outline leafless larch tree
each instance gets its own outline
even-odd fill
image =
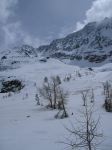
[[[98,145],[99,145],[101,141],[100,138],[102,137],[102,133],[99,133],[97,129],[98,129],[99,121],[99,117],[98,119],[94,119],[94,108],[93,103],[90,105],[87,104],[87,101],[86,102],[86,103],[84,107],[81,109],[84,109],[80,111],[79,114],[80,117],[76,120],[77,122],[77,124],[76,122],[74,126],[71,122],[71,130],[70,128],[66,128],[67,130],[70,134],[69,138],[62,143],[67,144],[67,146],[70,146],[71,148],[77,150],[75,149],[82,150],[96,150]],[[87,100],[87,96],[86,99]]]

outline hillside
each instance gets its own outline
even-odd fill
[[[48,45],[44,46],[40,46],[37,50],[41,52],[45,55],[46,55],[63,60],[70,60],[70,63],[74,64],[78,63],[75,61],[81,61],[81,59],[83,64],[83,61],[93,63],[100,63],[104,62],[104,63],[108,62],[112,62],[112,18],[105,18],[103,21],[99,22],[92,22],[87,24],[84,28],[77,32],[75,32],[69,35],[64,38],[55,40]]]
[[[45,149],[54,150],[62,150],[67,146],[59,142],[65,140],[65,137],[68,137],[68,133],[65,128],[65,126],[70,127],[70,120],[75,126],[76,122],[76,118],[79,117],[79,109],[83,109],[82,101],[80,93],[81,90],[90,89],[94,89],[95,95],[95,108],[96,112],[95,119],[100,115],[100,123],[101,121],[100,128],[102,132],[103,130],[104,139],[99,148],[102,150],[111,150],[112,145],[112,132],[110,132],[112,129],[111,122],[112,124],[112,117],[111,113],[106,112],[102,106],[104,103],[104,97],[102,93],[103,91],[102,85],[102,81],[110,80],[112,81],[112,64],[107,64],[101,67],[95,68],[91,71],[87,68],[81,68],[74,66],[67,65],[55,59],[49,59],[46,63],[40,62],[36,60],[36,61],[32,63],[21,64],[20,68],[6,70],[0,72],[0,77],[1,81],[7,81],[17,79],[21,81],[25,86],[21,91],[16,93],[12,92],[8,93],[0,93],[0,119],[1,117],[0,124],[0,149],[5,150],[25,150],[25,149],[29,150],[33,149],[34,150],[47,150]],[[69,91],[69,96],[67,104],[67,110],[70,118],[64,119],[55,119],[54,117],[58,110],[50,110],[45,108],[46,100],[41,98],[41,106],[36,105],[35,95],[38,91],[38,88],[42,87],[43,80],[45,76],[49,77],[56,75],[60,75],[62,82],[62,86],[65,90]],[[70,75],[71,73],[71,78],[69,82],[63,80],[65,77]],[[78,71],[82,76],[76,76]]]

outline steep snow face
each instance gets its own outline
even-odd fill
[[[49,55],[52,57],[63,59],[68,58],[66,59],[77,60],[82,60],[82,59],[86,60],[90,62],[94,62],[99,63],[105,61],[107,58],[111,63],[112,59],[112,18],[105,18],[104,20],[98,23],[99,22],[93,22],[88,24],[81,30],[77,32],[71,34],[64,38],[55,40],[49,45],[45,46],[40,46],[37,50],[42,52],[47,55]]]

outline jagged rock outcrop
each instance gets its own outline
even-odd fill
[[[64,38],[58,39],[51,42],[50,45],[42,46],[40,46],[37,50],[41,52],[43,52],[44,55],[49,55],[52,57],[63,59],[80,60],[84,59],[85,60],[89,60],[87,61],[92,62],[99,63],[104,61],[107,59],[110,61],[112,61],[112,18],[105,18],[103,21],[99,22],[92,22],[87,24],[84,28],[77,32],[73,33],[69,35]]]

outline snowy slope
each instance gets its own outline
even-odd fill
[[[31,46],[27,45],[23,45],[23,46],[12,48],[14,49],[9,49],[0,51],[0,70],[3,70],[16,68],[20,66],[20,64],[22,64],[30,62],[36,59],[37,59],[38,55],[36,49]]]
[[[95,101],[96,117],[100,115],[101,119],[101,123],[100,127],[101,131],[103,129],[104,138],[104,142],[100,146],[100,150],[112,150],[112,144],[112,129],[112,114],[106,112],[102,106],[104,102],[104,98],[102,94],[103,89],[102,88],[102,82],[108,80],[112,80],[112,67],[111,63],[105,65],[101,67],[94,68],[93,67],[94,71],[89,71],[88,68],[81,68],[74,66],[67,65],[55,59],[49,59],[46,63],[40,62],[38,60],[28,63],[20,64],[19,68],[6,70],[0,72],[0,80],[4,79],[8,81],[8,76],[11,79],[18,79],[24,82],[25,86],[20,93],[11,93],[11,97],[8,97],[8,94],[4,94],[0,93],[0,150],[63,150],[66,146],[59,143],[62,140],[67,136],[67,132],[63,126],[70,126],[70,119],[75,125],[75,118],[78,117],[78,112],[79,108],[83,109],[81,97],[79,91],[83,89],[93,88],[95,92]],[[68,102],[67,109],[69,113],[69,118],[60,120],[61,119],[54,119],[54,115],[55,115],[57,111],[46,110],[44,104],[45,100],[42,99],[41,104],[42,102],[43,106],[37,106],[35,100],[35,95],[38,87],[41,87],[44,77],[47,76],[49,77],[55,75],[60,75],[62,81],[63,81],[62,85],[64,89],[69,91],[70,94]],[[63,79],[71,73],[72,79],[68,82],[64,82]],[[77,71],[81,72],[81,77],[76,76]],[[73,111],[74,115],[71,115]]]
[[[71,63],[76,63],[76,60],[81,62],[83,65],[83,61],[86,61],[90,63],[94,62],[96,64],[104,62],[104,63],[108,62],[112,62],[112,18],[105,18],[103,21],[99,22],[91,22],[87,24],[84,28],[77,32],[70,34],[64,38],[59,39],[55,40],[48,45],[44,46],[40,46],[37,50],[42,52],[47,55],[49,55],[52,57],[57,58],[62,60],[65,59],[69,59]]]

